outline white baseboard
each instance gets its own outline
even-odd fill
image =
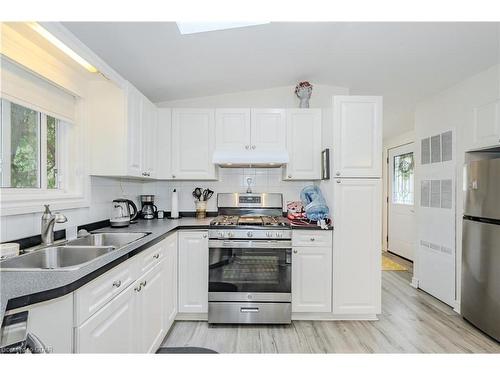
[[[178,313],[175,318],[176,321],[207,321],[208,319],[208,313]]]
[[[377,314],[343,314],[321,313],[292,313],[292,320],[304,320],[327,321],[339,321],[348,320],[373,321],[378,320]],[[208,321],[208,313],[178,313],[175,319],[177,321]]]
[[[413,277],[412,278],[410,285],[415,288],[417,289],[419,286],[419,280],[417,278]]]

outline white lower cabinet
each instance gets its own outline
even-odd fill
[[[184,313],[208,313],[208,231],[182,231],[178,233],[179,238],[178,253],[179,262],[178,277],[179,285],[178,308],[179,312]]]
[[[177,290],[178,286],[177,279],[178,274],[177,269],[178,260],[177,245],[177,233],[174,233],[167,238],[164,242],[164,250],[165,258],[163,262],[163,271],[165,290],[165,299],[164,303],[165,307],[164,316],[164,329],[166,334],[174,322],[177,312]]]
[[[137,307],[135,291],[136,285],[132,284],[80,326],[76,328],[76,352],[81,353],[132,353],[136,351],[136,309]]]
[[[177,234],[173,234],[145,251],[102,275],[75,293],[75,303],[77,314],[79,309],[85,313],[75,315],[75,351],[81,353],[148,353],[155,352],[161,343],[174,320],[177,312]],[[101,293],[110,285],[115,284],[114,289],[119,289],[119,280],[127,280],[118,276],[137,275],[130,285],[114,295],[109,296],[109,293]],[[100,307],[96,310],[88,308],[87,303]],[[105,300],[104,296],[109,299],[105,304],[95,303]],[[78,320],[89,315],[84,321]],[[103,297],[88,298],[94,295]]]
[[[136,283],[138,289],[136,302],[137,306],[136,333],[139,337],[137,341],[138,347],[136,352],[143,353],[149,353],[154,352],[164,338],[164,329],[165,287],[163,275],[163,262],[161,262],[149,271],[140,279]]]
[[[363,314],[379,314],[381,309],[381,233],[382,213],[381,209],[382,201],[381,183],[380,179],[336,179],[334,186],[334,199],[335,207],[333,221],[335,230],[333,252],[333,313],[338,314],[356,315]]]
[[[331,231],[325,231],[293,230],[292,236],[292,312],[297,313],[305,313],[332,312],[332,235]]]

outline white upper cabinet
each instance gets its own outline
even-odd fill
[[[250,137],[251,133],[250,126],[250,109],[243,109],[232,108],[228,109],[216,109],[216,149],[219,151],[239,151],[248,150],[250,147]]]
[[[269,151],[284,150],[286,147],[286,114],[284,109],[251,109],[251,149],[261,151]]]
[[[491,147],[498,147],[500,144],[500,104],[499,100],[494,102],[488,103],[474,108],[474,117],[472,127],[472,139],[469,148],[470,150],[481,149]]]
[[[194,180],[215,179],[216,175],[215,167],[212,161],[215,144],[215,109],[172,109],[172,179],[190,179]]]
[[[377,96],[334,96],[333,102],[334,118],[334,150],[333,177],[381,177],[382,169],[382,98]]]
[[[321,133],[322,129],[321,114],[321,109],[288,109],[286,115],[286,142],[289,158],[289,162],[284,170],[284,180],[314,180],[321,179]]]
[[[158,123],[157,128],[158,134],[156,142],[157,151],[156,176],[159,179],[172,179],[172,153],[171,155],[172,148],[171,146],[172,142],[171,138],[172,134],[172,110],[169,108],[158,108]]]
[[[155,177],[156,169],[157,147],[156,143],[157,135],[157,107],[152,103],[133,86],[128,83],[122,88],[109,81],[96,81],[89,83],[88,88],[89,93],[86,104],[90,138],[90,174],[95,175],[149,178]]]
[[[382,193],[381,188],[382,184],[380,179],[343,179],[339,178],[334,180],[334,210],[333,221],[335,225],[333,248],[333,314],[379,314],[381,307],[381,241]]]

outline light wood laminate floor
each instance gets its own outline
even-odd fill
[[[382,313],[377,321],[293,321],[291,325],[282,326],[238,325],[209,325],[205,322],[178,321],[174,324],[162,346],[174,347],[185,346],[194,346],[212,349],[220,353],[500,353],[500,344],[483,334],[465,321],[448,306],[429,295],[410,286],[411,273],[406,271],[384,271],[382,278]]]

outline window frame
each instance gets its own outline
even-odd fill
[[[415,153],[412,151],[395,155],[393,155],[391,165],[392,172],[391,187],[392,195],[391,199],[391,203],[395,205],[414,206],[415,204],[415,186],[414,188],[415,180]],[[411,155],[412,163],[411,174],[408,180],[410,185],[413,189],[408,192],[408,194],[411,194],[411,202],[401,201],[396,201],[397,193],[400,190],[395,189],[398,176],[396,172],[396,159],[400,158],[400,160],[409,155]],[[400,163],[399,161],[398,168],[399,168]]]
[[[40,188],[0,188],[0,201],[1,207],[0,216],[5,216],[30,213],[43,212],[43,204],[50,204],[52,209],[66,209],[86,207],[90,206],[90,178],[86,170],[86,131],[82,123],[84,118],[84,99],[77,100],[74,121],[62,118],[56,114],[49,113],[36,106],[1,93],[0,100],[14,103],[39,112],[40,124],[40,157],[39,164]],[[58,126],[57,135],[59,139],[56,154],[56,161],[58,165],[58,172],[59,186],[55,189],[47,188],[47,165],[41,161],[46,161],[47,153],[47,116],[53,117],[65,126]],[[10,139],[2,135],[1,142],[6,142],[10,144]],[[5,108],[2,104],[2,116],[4,116]],[[40,117],[45,117],[44,122]]]

